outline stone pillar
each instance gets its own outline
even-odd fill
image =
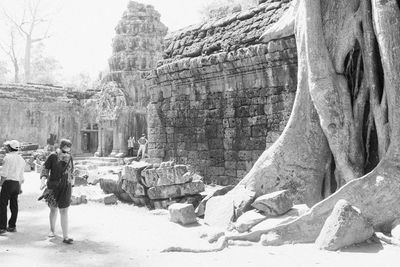
[[[118,126],[117,120],[112,123],[114,124],[113,131],[113,146],[112,151],[110,155],[111,157],[115,157],[119,152],[120,147],[120,143],[119,138],[120,138]]]
[[[120,123],[119,122],[121,138],[120,139],[120,153],[122,153],[125,157],[128,153],[128,146],[127,141],[129,137],[129,126],[130,110],[125,110],[122,115],[122,119]]]
[[[104,148],[103,150],[104,142],[104,133],[103,126],[100,122],[99,124],[98,135],[98,147],[96,153],[95,151],[95,156],[99,157],[103,156],[103,154]]]

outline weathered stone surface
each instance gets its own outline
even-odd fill
[[[236,230],[240,233],[245,232],[252,228],[252,227],[265,220],[269,217],[265,215],[261,212],[257,210],[250,210],[241,215],[237,220],[234,225]]]
[[[112,48],[113,46],[113,54],[109,60],[110,72],[104,79],[106,81],[116,81],[123,86],[130,99],[134,101],[137,106],[145,108],[149,99],[148,91],[145,85],[144,73],[149,70],[155,67],[158,60],[162,58],[163,39],[167,32],[167,28],[160,20],[160,16],[159,12],[155,10],[153,6],[131,1],[129,1],[128,6],[121,19],[115,29],[116,35],[113,39]]]
[[[117,181],[110,179],[100,179],[100,187],[103,191],[105,194],[109,194],[114,193],[118,191],[118,185]]]
[[[176,199],[172,199],[170,200],[150,200],[150,205],[154,207],[154,209],[167,209],[169,206],[178,202]]]
[[[110,194],[110,195],[105,196],[103,200],[105,205],[113,205],[118,203],[118,199],[114,194]]]
[[[35,142],[35,144],[23,144],[23,150],[30,150],[40,147],[46,146],[50,133],[56,135],[58,139],[63,136],[67,136],[74,140],[78,140],[81,133],[78,126],[82,116],[80,114],[82,107],[78,104],[81,98],[66,90],[60,87],[30,84],[0,84],[0,114],[2,114],[0,121],[0,134],[3,142],[6,139],[13,139],[30,142]],[[81,150],[80,143],[74,142],[72,148],[74,152],[79,153]],[[12,124],[8,123],[10,121],[14,122]]]
[[[374,230],[372,226],[356,207],[351,206],[346,200],[339,200],[336,204],[330,216],[326,220],[324,225],[318,237],[315,242],[318,248],[333,251],[348,246],[365,241],[373,235]]]
[[[207,225],[220,228],[225,229],[230,225],[232,220],[234,217],[234,202],[232,198],[226,198],[222,196],[216,196],[211,198],[207,201],[204,219],[204,221]]]
[[[271,217],[259,223],[253,227],[251,228],[251,232],[256,231],[267,229],[271,229],[278,226],[289,222],[294,220],[308,211],[310,209],[304,204],[299,204],[301,205],[297,205],[293,206],[293,208],[283,215],[276,217]]]
[[[158,168],[148,168],[142,171],[143,178],[143,182],[147,187],[168,185],[181,184],[189,182],[193,180],[201,180],[193,173],[188,171],[188,165],[175,165],[162,163]]]
[[[88,185],[87,179],[82,177],[78,177],[80,176],[76,177],[75,178],[74,186],[84,186]]]
[[[142,171],[146,168],[150,167],[152,165],[148,163],[143,161],[136,162],[138,161],[133,161],[130,165],[126,165],[123,170],[122,176],[128,181],[137,182],[141,181],[142,177]]]
[[[262,211],[267,215],[277,216],[285,213],[290,210],[293,206],[293,203],[289,196],[289,191],[285,190],[281,190],[283,191],[278,191],[264,195],[259,197],[252,203],[252,207],[256,208],[258,210]]]
[[[152,120],[149,124],[149,154],[163,160],[174,158],[178,162],[189,162],[205,178],[205,182],[226,185],[234,184],[243,178],[264,150],[274,142],[283,130],[290,115],[297,85],[297,58],[294,38],[271,41],[268,45],[259,43],[259,37],[265,27],[274,22],[288,3],[268,2],[263,8],[242,12],[230,17],[208,23],[172,34],[165,42],[172,44],[165,49],[165,58],[153,72],[149,84],[151,98],[149,108]],[[203,39],[211,39],[206,44]],[[264,11],[268,6],[269,12]],[[201,46],[202,52],[198,53]]]
[[[204,191],[204,183],[201,181],[194,181],[196,182],[192,182],[183,184],[173,185],[157,186],[149,188],[147,193],[149,198],[152,199],[160,199],[173,198],[188,195],[193,195],[201,192]]]
[[[203,216],[205,212],[206,206],[207,201],[211,198],[215,196],[219,196],[224,195],[228,192],[234,187],[233,185],[229,185],[214,191],[213,191],[203,198],[199,205],[197,207],[195,211],[197,216]]]
[[[195,214],[193,205],[189,204],[186,204],[176,203],[174,204],[173,204],[168,207],[169,215],[169,220],[172,222],[179,223],[183,225],[191,224],[197,222],[196,216]]]
[[[135,197],[141,197],[146,195],[146,193],[145,189],[141,184],[134,182],[126,180],[122,180],[121,186],[122,190],[123,190],[128,193]]]

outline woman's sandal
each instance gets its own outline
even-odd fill
[[[64,238],[63,241],[63,243],[68,244],[73,244],[73,239],[71,238]]]

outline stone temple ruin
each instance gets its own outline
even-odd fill
[[[110,71],[102,80],[101,87],[81,93],[52,86],[30,85],[0,85],[1,134],[3,141],[13,138],[37,144],[41,147],[54,145],[61,136],[72,139],[77,160],[77,176],[91,184],[99,183],[104,192],[112,194],[114,199],[106,199],[104,203],[114,203],[118,199],[158,209],[170,208],[171,221],[187,224],[196,222],[196,217],[203,217],[206,224],[219,228],[220,232],[208,236],[210,242],[221,240],[211,251],[219,250],[238,240],[260,241],[266,245],[278,245],[285,242],[276,237],[283,232],[271,233],[265,230],[295,222],[305,214],[312,214],[309,208],[337,190],[340,186],[334,176],[327,176],[318,186],[318,193],[308,190],[307,184],[290,181],[279,181],[265,194],[237,191],[238,184],[249,172],[265,150],[271,147],[286,127],[293,107],[298,86],[298,50],[293,32],[265,42],[262,37],[266,29],[280,20],[296,1],[280,0],[260,0],[259,5],[247,10],[236,10],[222,18],[217,18],[167,34],[167,29],[160,21],[160,15],[153,7],[131,1],[116,28],[116,35],[112,42],[113,53],[109,61]],[[341,216],[349,219],[351,226],[347,229],[340,226],[335,233],[329,226],[321,225],[323,236],[298,236],[302,229],[290,228],[287,232],[294,237],[293,241],[317,242],[319,247],[332,250],[368,239],[373,233],[373,228],[358,210],[345,201],[339,201],[327,221],[335,221]],[[127,139],[132,136],[138,139],[144,132],[148,137],[148,158],[139,161],[127,156]],[[353,238],[338,241],[336,235],[348,235]],[[360,228],[365,230],[365,235],[353,236]],[[165,251],[194,251],[172,248]],[[310,120],[319,121],[317,115],[313,113]],[[227,228],[235,234],[226,234]],[[112,170],[100,169],[112,166]]]

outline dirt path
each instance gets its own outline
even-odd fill
[[[341,252],[327,252],[317,250],[313,244],[299,245],[287,245],[279,247],[264,247],[256,245],[248,247],[230,247],[220,252],[202,254],[180,253],[160,253],[161,250],[169,246],[180,245],[195,247],[207,246],[206,242],[198,237],[206,230],[200,225],[185,227],[169,222],[166,214],[162,212],[155,213],[146,209],[120,203],[114,206],[107,206],[97,203],[89,203],[85,205],[72,206],[70,210],[70,232],[75,241],[73,245],[62,244],[61,231],[58,220],[57,225],[57,238],[47,239],[48,227],[48,209],[44,202],[37,202],[39,182],[38,174],[32,173],[26,173],[26,182],[23,188],[24,192],[20,197],[20,212],[17,224],[18,232],[0,236],[0,266],[86,266],[202,266],[342,266],[400,266],[395,260],[399,258],[400,249],[392,246],[373,244],[353,247]]]

